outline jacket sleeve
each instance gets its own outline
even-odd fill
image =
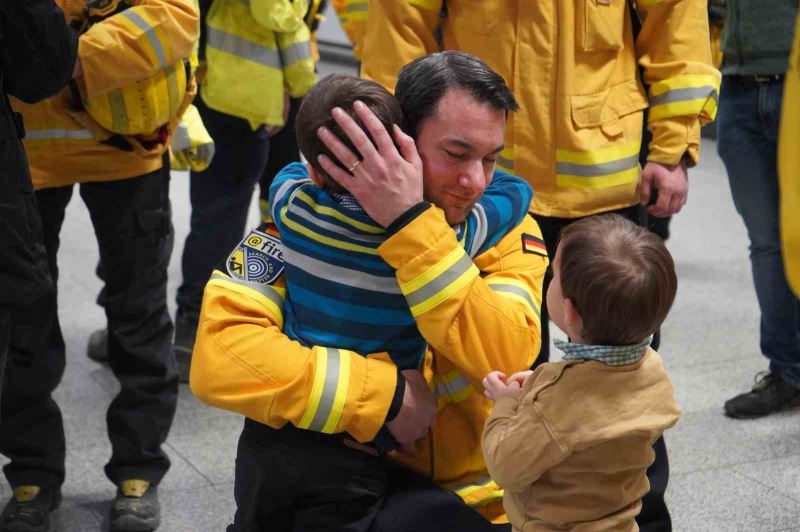
[[[538,353],[541,343],[540,310],[543,278],[548,262],[544,254],[526,252],[523,247],[523,235],[542,237],[535,220],[527,216],[491,249],[471,260],[448,225],[441,210],[435,207],[427,209],[390,237],[380,246],[379,253],[396,271],[396,277],[422,335],[438,355],[445,357],[471,381],[477,384],[491,370],[501,370],[508,374],[529,368]]]
[[[369,0],[365,34],[362,49],[362,77],[374,80],[393,92],[399,70],[413,59],[438,51],[440,47],[436,39],[436,31],[439,25],[442,0]]]
[[[252,283],[235,278],[218,269],[206,286],[191,367],[190,386],[196,396],[210,405],[239,413],[268,426],[279,428],[288,422],[298,427],[328,433],[347,432],[361,442],[371,441],[384,424],[397,384],[397,369],[387,358],[377,357],[367,358],[350,351],[315,346],[306,347],[283,334],[283,309],[284,291],[282,278],[271,285]]]
[[[637,2],[642,25],[636,44],[638,61],[644,72],[645,83],[649,85],[649,103],[648,126],[653,134],[648,160],[671,165],[677,164],[686,154],[694,164],[699,160],[701,125],[715,119],[721,74],[712,65],[706,0],[650,0]]]
[[[506,490],[519,491],[536,481],[544,472],[561,462],[569,453],[568,449],[560,445],[552,428],[541,414],[536,404],[521,404],[517,398],[505,397],[496,402],[492,414],[486,423],[482,439],[482,449],[488,472],[495,481]]]
[[[34,103],[58,93],[71,79],[76,57],[78,37],[74,30],[68,27],[63,12],[54,4],[53,0],[0,0],[0,70],[3,74],[4,90],[8,93],[27,103]]]
[[[135,5],[122,12],[94,25],[80,37],[78,54],[82,64],[86,98],[97,96],[147,78],[180,60],[189,58],[199,33],[199,16],[193,0],[136,0]]]

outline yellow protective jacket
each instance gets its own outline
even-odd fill
[[[779,143],[779,153],[780,213],[780,222],[782,241],[782,250],[787,278],[795,294],[800,298],[800,223],[797,218],[800,213],[800,153],[797,148],[800,143],[800,16],[795,29],[793,50],[791,55],[784,85]]]
[[[207,18],[205,55],[207,68],[201,87],[201,96],[208,106],[219,111],[248,120],[254,130],[263,124],[270,126],[284,125],[284,92],[295,98],[301,98],[317,80],[310,45],[310,31],[304,19],[308,9],[308,0],[214,0]]]
[[[83,67],[82,92],[85,98],[101,95],[150,77],[160,70],[190,56],[194,42],[199,33],[199,16],[192,0],[131,0],[132,6],[119,15],[96,24],[79,37],[78,55]],[[13,107],[23,115],[26,131],[25,146],[29,161],[33,184],[36,189],[69,185],[78,182],[119,180],[146,174],[162,167],[162,153],[168,149],[169,138],[162,138],[145,148],[137,144],[135,150],[127,151],[101,142],[102,134],[96,125],[73,99],[71,91],[68,86],[58,94],[39,103],[29,105],[14,99]],[[69,22],[82,17],[85,1],[56,0]]]
[[[523,249],[523,235],[542,236],[537,225],[529,216],[487,252],[473,259],[473,264],[459,276],[447,275],[463,265],[464,252],[439,208],[428,209],[384,242],[378,252],[395,269],[401,290],[415,292],[429,285],[439,290],[431,297],[432,307],[415,318],[422,334],[430,345],[425,372],[441,408],[428,438],[418,441],[414,455],[397,455],[397,459],[460,493],[467,502],[478,504],[488,517],[503,516],[499,488],[487,478],[480,446],[481,432],[493,405],[483,396],[480,382],[491,369],[511,373],[530,367],[540,349],[540,307],[547,257]],[[189,381],[194,394],[211,405],[237,412],[276,429],[287,423],[305,427],[304,419],[324,419],[331,432],[347,432],[361,442],[371,441],[383,425],[396,388],[397,370],[385,353],[364,357],[349,351],[318,346],[307,348],[282,334],[284,289],[281,278],[271,285],[247,283],[217,270],[206,286]]]
[[[521,109],[509,117],[504,150],[499,161],[502,168],[526,179],[536,191],[531,209],[540,215],[572,218],[636,204],[640,169],[637,161],[642,137],[642,110],[650,105],[648,125],[653,134],[648,160],[675,166],[686,154],[693,163],[699,158],[701,124],[715,118],[720,75],[711,65],[706,0],[649,0],[636,2],[644,25],[634,46],[630,11],[626,0],[560,0],[553,2],[532,2],[525,0],[370,0],[362,62],[362,74],[393,89],[399,69],[412,59],[443,48],[463,50],[480,57],[501,74],[520,102]],[[637,70],[641,65],[650,94],[645,93]],[[441,24],[441,47],[435,33]],[[447,17],[441,18],[442,5],[446,4]]]
[[[349,39],[353,45],[353,55],[357,60],[361,60],[368,8],[368,0],[333,0],[333,4],[340,22],[342,28],[347,34]]]

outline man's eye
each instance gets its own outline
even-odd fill
[[[497,163],[497,158],[485,158],[484,161],[485,164],[489,165],[493,165]]]
[[[460,160],[464,158],[465,154],[463,153],[452,152],[448,150],[444,150],[447,155],[447,156],[455,160]]]

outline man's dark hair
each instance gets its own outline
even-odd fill
[[[438,103],[449,88],[456,87],[463,89],[480,102],[505,111],[506,115],[511,111],[517,111],[518,103],[502,77],[491,69],[486,63],[477,57],[467,53],[458,51],[443,51],[418,58],[403,67],[398,74],[395,95],[405,116],[405,132],[416,139],[422,122],[434,114]]]
[[[665,319],[676,295],[677,281],[673,260],[661,238],[616,214],[606,214],[586,218],[570,224],[562,230],[558,250],[560,279],[563,296],[571,300],[582,319],[583,328],[581,335],[585,341],[600,345],[631,345],[640,343],[657,330]]]
[[[354,111],[353,105],[356,100],[362,101],[378,118],[393,138],[392,127],[393,123],[403,128],[403,115],[397,100],[382,86],[372,81],[341,74],[331,74],[321,80],[311,88],[304,98],[296,118],[296,137],[299,149],[307,160],[320,175],[325,182],[325,188],[332,192],[341,192],[345,190],[318,165],[317,156],[323,153],[336,163],[339,159],[329,151],[317,136],[318,127],[324,126],[336,136],[358,157],[359,152],[331,116],[331,110],[335,107],[339,107],[347,113],[363,128],[363,124]],[[340,166],[347,161],[341,161]]]

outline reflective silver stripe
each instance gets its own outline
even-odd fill
[[[305,272],[329,281],[336,282],[352,288],[357,288],[391,294],[401,294],[400,289],[394,276],[388,277],[381,277],[346,268],[342,268],[307,256],[285,246],[284,251],[285,261],[295,267]]]
[[[488,222],[484,208],[480,204],[476,203],[473,207],[471,213],[476,219],[475,234],[473,237],[468,253],[470,257],[474,257],[477,253],[479,249],[484,243],[487,236]]]
[[[256,44],[252,42],[210,26],[207,26],[207,43],[212,47],[231,54],[260,64],[272,68],[281,68],[282,64],[278,50]]]
[[[341,350],[326,348],[327,360],[325,380],[324,387],[317,408],[315,415],[308,428],[321,433],[333,409],[334,402],[336,395],[339,375],[340,359],[342,355]]]
[[[298,206],[292,197],[287,208],[288,212],[311,223],[316,226],[352,239],[370,243],[382,243],[386,238],[381,235],[363,235],[357,234],[346,229],[317,217],[312,213]]]
[[[94,138],[92,132],[88,130],[49,129],[47,130],[26,130],[26,140],[40,140],[57,139],[86,140]]]
[[[436,397],[455,396],[466,389],[471,388],[471,384],[467,378],[463,375],[459,375],[458,377],[448,382],[440,382],[436,385],[436,389],[435,393]]]
[[[562,162],[558,162],[556,166],[557,174],[564,175],[572,175],[582,177],[597,177],[620,172],[634,168],[638,165],[639,159],[638,154],[632,156],[604,163],[586,165]]]
[[[449,490],[453,492],[457,492],[466,488],[477,486],[484,486],[488,485],[492,481],[491,477],[487,476],[482,476],[478,478],[471,482],[455,484],[446,486]]]
[[[346,4],[345,8],[345,12],[368,11],[368,3],[358,3]]]
[[[469,270],[473,263],[470,257],[465,253],[459,260],[448,269],[422,287],[406,295],[406,299],[409,307],[413,307],[429,299],[444,289]]]
[[[530,296],[528,292],[518,286],[507,284],[496,284],[492,283],[488,284],[489,288],[497,292],[505,292],[517,295],[523,298],[531,307],[538,318],[541,318],[541,314],[540,310]]]
[[[119,88],[108,93],[108,99],[111,111],[112,119],[112,127],[114,131],[126,131],[128,125],[128,116],[123,93]]]
[[[497,164],[498,164],[506,168],[513,169],[514,167],[514,161],[513,159],[509,159],[501,156],[498,156],[497,160]]]
[[[150,25],[136,13],[129,9],[122,12],[122,15],[126,17],[130,20],[137,26],[144,31],[157,57],[159,68],[163,68],[167,64],[165,52],[158,38],[155,34],[154,28]]]
[[[287,66],[299,61],[311,58],[311,54],[310,43],[307,41],[306,41],[293,44],[287,48],[280,49],[280,55],[283,65]]]
[[[211,277],[212,280],[217,279],[222,280],[243,286],[253,290],[261,294],[278,306],[279,310],[283,308],[284,299],[278,291],[266,284],[256,283],[222,275],[218,273],[214,273]]]
[[[710,97],[717,101],[718,99],[718,94],[715,87],[711,86],[705,86],[701,87],[696,87],[676,89],[670,90],[664,93],[654,96],[649,99],[651,107],[664,104],[699,99]]]

